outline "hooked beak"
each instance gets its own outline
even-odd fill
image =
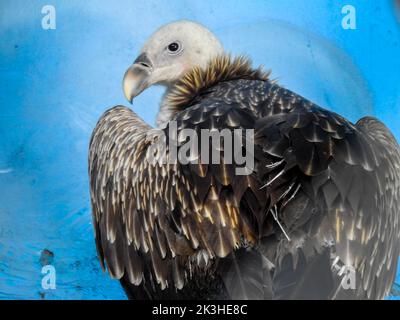
[[[153,70],[153,66],[151,62],[146,53],[141,53],[134,62],[132,66],[126,71],[123,80],[123,88],[124,94],[127,100],[132,103],[133,98],[140,94],[144,90],[150,85],[149,78]]]

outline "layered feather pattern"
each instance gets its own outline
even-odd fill
[[[249,61],[242,58],[233,59],[227,56],[215,58],[205,70],[194,68],[167,93],[164,103],[168,105],[177,127],[177,137],[170,137],[170,123],[163,129],[152,128],[146,124],[130,109],[120,106],[108,110],[100,119],[92,135],[89,156],[89,169],[93,215],[97,247],[101,262],[113,278],[118,278],[131,298],[192,298],[273,299],[296,298],[333,299],[380,299],[387,295],[394,280],[399,252],[400,162],[399,146],[387,128],[375,118],[367,117],[354,124],[334,113],[322,108],[269,80],[267,73],[252,69]],[[255,129],[254,150],[255,170],[249,175],[236,175],[236,163],[205,164],[199,153],[191,154],[190,164],[169,163],[173,142],[178,151],[185,147],[186,140],[180,136],[187,128],[200,134],[202,129],[222,130]],[[338,263],[354,270],[356,288],[345,289],[342,284],[343,275],[334,268]],[[226,157],[223,145],[216,147],[222,158]],[[154,147],[160,144],[167,145],[162,152]]]

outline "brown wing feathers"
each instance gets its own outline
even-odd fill
[[[241,224],[238,209],[232,194],[225,190],[221,181],[227,182],[232,180],[232,176],[226,176],[228,169],[221,173],[219,166],[200,170],[191,170],[189,166],[173,165],[159,165],[157,161],[150,164],[145,155],[148,145],[148,128],[141,124],[141,132],[132,131],[138,121],[136,115],[126,108],[117,107],[105,114],[96,128],[91,145],[90,168],[92,191],[92,200],[97,242],[101,258],[105,260],[111,275],[116,278],[121,278],[124,272],[128,273],[129,280],[138,286],[144,278],[143,273],[151,271],[152,277],[161,288],[174,284],[177,288],[181,288],[187,276],[184,269],[190,261],[188,260],[197,250],[204,249],[210,257],[224,257],[240,244],[239,230],[244,228]],[[111,142],[107,140],[118,131],[123,135]],[[110,151],[102,153],[103,146],[110,146]],[[197,180],[189,182],[194,176]],[[126,121],[117,121],[121,117]],[[106,129],[102,124],[108,124]],[[193,186],[194,181],[198,182]]]
[[[134,286],[146,284],[146,294],[152,290],[162,295],[160,289],[173,288],[182,289],[198,274],[210,279],[227,269],[224,288],[236,298],[241,287],[249,296],[273,297],[272,286],[279,297],[314,292],[309,285],[313,279],[298,279],[299,275],[313,275],[319,262],[329,266],[335,257],[356,268],[362,283],[353,296],[380,298],[387,294],[395,274],[399,235],[398,211],[400,182],[399,171],[400,158],[398,145],[386,128],[375,119],[367,118],[354,125],[338,115],[323,109],[268,80],[268,75],[252,68],[247,60],[219,57],[205,70],[193,70],[167,94],[166,100],[174,111],[179,134],[186,127],[199,133],[201,129],[255,129],[255,171],[249,176],[236,176],[234,164],[164,164],[168,153],[149,156],[151,146],[168,134],[168,127],[162,130],[149,128],[133,111],[123,107],[116,107],[106,112],[99,121],[93,133],[90,146],[89,163],[93,217],[100,260],[114,278],[127,277]],[[337,289],[337,280],[332,271],[317,267],[321,272],[320,276],[333,286],[325,298],[340,298],[343,292]],[[244,277],[237,272],[249,272],[248,287],[237,286],[236,282]],[[250,260],[261,266],[260,274],[248,264]],[[238,270],[230,269],[228,261],[237,264]],[[225,264],[219,272],[218,262],[222,257]],[[178,151],[185,142],[177,139]],[[294,280],[289,284],[280,280],[285,278]],[[252,251],[237,251],[251,246]]]

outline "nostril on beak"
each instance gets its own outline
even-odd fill
[[[144,67],[148,69],[150,69],[152,68],[152,64],[150,60],[146,54],[147,53],[142,53],[141,55],[137,57],[137,58],[134,62],[134,64]]]
[[[150,65],[144,62],[140,62],[139,64],[147,68],[150,68]]]

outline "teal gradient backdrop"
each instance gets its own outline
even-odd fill
[[[254,0],[186,1],[182,0],[118,1],[14,1],[0,0],[0,299],[125,299],[119,284],[101,271],[97,260],[91,223],[87,171],[87,152],[90,135],[99,116],[108,108],[117,104],[125,104],[121,87],[122,76],[149,35],[162,24],[179,19],[195,20],[209,27],[221,40],[231,54],[245,54],[251,57],[255,65],[263,64],[282,85],[325,107],[340,113],[353,121],[364,115],[374,115],[383,120],[400,140],[400,27],[393,0]],[[132,107],[149,123],[153,125],[162,93],[162,88],[156,87],[148,90],[136,99]],[[44,248],[54,253],[53,262],[57,272],[56,290],[44,290],[41,285],[42,278],[40,256]],[[349,3],[356,8],[357,30],[343,30],[341,8]],[[56,8],[56,30],[42,30],[42,6],[49,4]]]

